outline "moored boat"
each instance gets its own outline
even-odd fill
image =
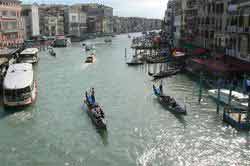
[[[133,57],[130,61],[126,62],[127,65],[132,66],[140,65],[144,64],[142,60],[140,60],[136,57]]]
[[[164,94],[162,89],[162,85],[161,84],[159,88],[156,88],[153,84],[153,89],[154,93],[158,100],[161,105],[172,112],[178,114],[185,114],[187,113],[186,111],[186,107],[185,109],[180,106],[175,99],[170,96],[168,96]]]
[[[182,70],[178,69],[169,69],[171,70],[161,71],[158,73],[152,75],[152,77],[154,77],[156,79],[160,78],[169,77],[177,74]]]
[[[39,50],[36,48],[28,48],[26,49],[21,52],[19,57],[18,58],[18,62],[23,63],[37,63],[39,60],[38,54]]]
[[[92,87],[91,94],[90,96],[86,91],[85,96],[84,103],[86,106],[86,110],[93,123],[94,123],[97,128],[101,128],[106,129],[106,125],[107,125],[104,112],[100,105],[95,101],[94,90]]]
[[[231,106],[235,108],[247,110],[248,108],[248,95],[243,95],[245,94],[236,91],[232,91]],[[221,89],[220,92],[220,102],[224,104],[228,104],[229,98],[230,90],[226,89]],[[218,90],[216,89],[212,89],[208,91],[209,97],[210,95],[213,99],[218,100]]]
[[[6,75],[4,79],[3,88],[3,99],[4,105],[9,107],[26,106],[31,104],[35,102],[37,95],[37,85],[35,80],[34,79],[34,75],[32,67],[32,65],[28,63],[21,63],[17,64],[11,64],[8,69]]]
[[[108,38],[104,39],[104,42],[107,43],[111,43],[112,41],[112,39]]]

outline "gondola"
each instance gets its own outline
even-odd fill
[[[51,56],[56,56],[56,54],[52,47],[47,48],[49,49],[49,52]]]
[[[142,60],[140,60],[136,57],[133,57],[132,60],[131,60],[125,63],[130,66],[135,66],[144,64]]]
[[[102,129],[106,129],[107,125],[104,112],[103,110],[98,103],[96,103],[94,98],[93,97],[93,92],[90,96],[86,91],[84,102],[85,107],[86,105],[86,110],[88,115],[97,128]]]
[[[156,88],[154,85],[153,88],[154,93],[158,100],[161,105],[165,108],[174,113],[179,114],[184,114],[184,116],[187,112],[186,111],[186,107],[185,109],[180,106],[175,99],[170,96],[165,95],[162,91],[163,90],[159,90],[162,88]]]
[[[182,70],[178,69],[173,69],[165,71],[160,71],[160,72],[153,75],[152,76],[156,79],[167,77],[169,77],[177,74]]]

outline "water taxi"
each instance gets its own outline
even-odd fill
[[[85,63],[95,63],[96,61],[96,57],[94,53],[91,54],[86,58]]]
[[[17,64],[11,64],[8,69],[3,83],[3,98],[4,106],[10,107],[14,107],[23,106],[29,105],[35,102],[37,95],[37,86],[36,82],[34,78],[34,74],[33,72],[32,65],[28,63],[19,63]]]
[[[19,57],[18,58],[18,62],[23,63],[37,63],[39,60],[38,54],[39,50],[36,48],[28,48],[26,49],[21,52]]]
[[[232,91],[231,106],[235,108],[246,110],[248,109],[248,95],[243,95],[245,94],[236,91]],[[229,98],[230,90],[225,89],[221,89],[220,92],[220,102],[224,104],[228,104]],[[216,89],[212,89],[208,91],[209,96],[210,96],[216,100],[218,99],[218,90]]]

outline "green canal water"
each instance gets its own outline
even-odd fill
[[[89,65],[84,64],[85,54],[79,43],[74,43],[72,47],[56,49],[57,57],[51,57],[45,52],[40,53],[40,63],[35,67],[39,90],[37,102],[32,106],[18,112],[12,113],[1,108],[0,113],[0,166],[7,166],[125,166],[133,166],[137,165],[148,166],[210,165],[216,165],[220,166],[227,165],[250,165],[250,137],[248,132],[239,132],[222,122],[222,113],[216,115],[216,106],[214,101],[207,97],[208,93],[204,92],[202,104],[198,105],[198,84],[184,74],[178,75],[164,80],[164,91],[173,96],[181,103],[185,101],[188,112],[187,116],[176,116],[162,107],[153,96],[151,78],[146,74],[150,66],[129,67],[125,64],[124,53],[124,48],[129,46],[131,41],[124,35],[114,37],[112,45],[104,44],[103,39],[97,39],[89,42],[96,43],[97,60],[95,64]],[[108,127],[106,132],[97,130],[87,115],[81,108],[84,91],[91,87],[95,87],[97,100],[103,107],[108,120]]]

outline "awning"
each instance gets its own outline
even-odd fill
[[[204,54],[208,51],[207,50],[202,48],[197,48],[199,49],[195,49],[192,53],[192,55],[199,55]]]
[[[189,49],[193,50],[197,48],[198,47],[193,46],[195,45],[189,44],[183,44],[183,48],[188,49]]]
[[[184,57],[185,55],[185,53],[184,52],[174,51],[173,54],[174,57]]]

